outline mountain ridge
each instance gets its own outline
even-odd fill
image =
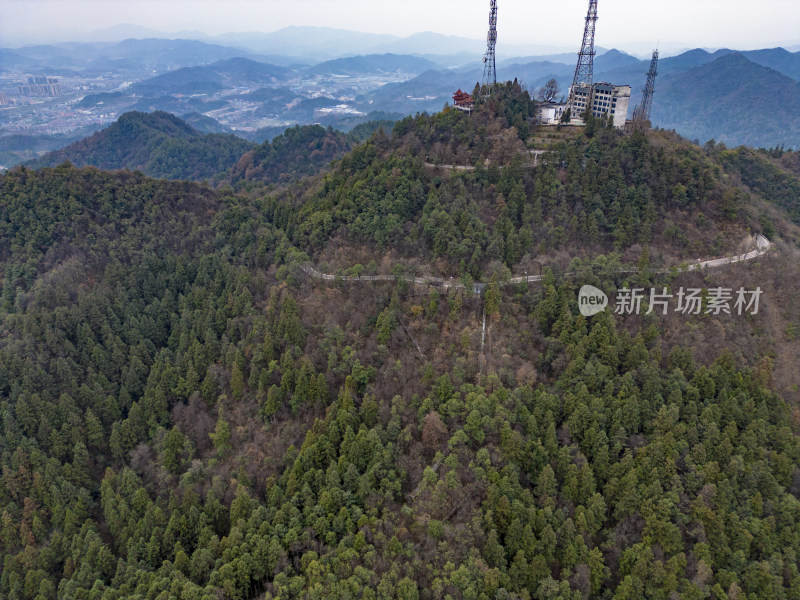
[[[77,166],[90,165],[103,169],[122,169],[141,170],[150,176],[174,179],[208,179],[225,172],[247,151],[253,147],[250,142],[229,134],[214,133],[203,135],[184,121],[169,113],[159,111],[150,114],[137,112],[124,113],[114,124],[60,150],[48,153],[28,164],[33,167],[54,166],[68,160]]]
[[[800,83],[774,70],[755,64],[740,53],[728,53],[714,61],[688,71],[680,77],[668,76],[658,83],[652,114],[653,122],[663,127],[673,128],[686,135],[692,135],[704,141],[712,138],[730,145],[773,146],[779,141],[788,146],[800,147],[800,124],[795,117],[800,111]],[[727,132],[716,124],[723,119],[728,122],[734,121],[738,123],[737,131]],[[742,109],[747,106],[755,106],[758,116]]]

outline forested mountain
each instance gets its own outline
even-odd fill
[[[713,145],[696,147],[668,131],[626,134],[591,120],[584,129],[538,131],[527,126],[532,103],[519,86],[504,83],[468,115],[455,110],[403,120],[389,137],[382,129],[342,158],[330,172],[272,189],[242,192],[67,165],[36,170],[19,167],[0,177],[0,597],[16,600],[68,598],[327,599],[751,599],[800,597],[800,414],[796,362],[799,228],[789,203],[798,179],[796,153],[733,151]],[[705,290],[722,287],[764,290],[758,314],[579,314],[576,294],[584,283],[613,294],[623,287]],[[769,234],[775,249],[754,260],[707,271],[669,269],[689,259],[738,253],[738,241],[755,231]],[[306,276],[308,263],[332,273],[435,274],[465,284],[433,289],[408,282],[322,281]],[[261,146],[265,169],[277,168],[269,153],[331,132],[292,128],[274,146]],[[507,283],[509,273],[542,272],[542,280],[528,285]],[[534,167],[528,149],[547,142],[550,150]],[[472,293],[475,279],[487,283],[482,296]]]
[[[650,242],[673,253],[677,260],[720,249],[718,244],[733,215],[741,227],[756,226],[755,216],[742,211],[746,197],[720,179],[717,169],[699,149],[679,142],[677,137],[664,134],[664,146],[647,151],[642,139],[605,129],[600,122],[592,122],[588,145],[553,145],[549,162],[533,171],[526,143],[532,135],[527,119],[535,109],[527,94],[519,94],[519,86],[498,87],[494,98],[476,115],[454,110],[408,118],[396,124],[390,144],[368,143],[352,151],[326,178],[322,190],[310,189],[298,197],[291,188],[283,191],[274,210],[276,219],[305,248],[307,244],[318,251],[328,246],[332,237],[379,254],[389,248],[404,255],[448,266],[448,275],[482,277],[487,260],[499,261],[511,269],[525,259],[532,267],[538,255],[549,254],[577,243],[590,255]],[[709,201],[702,210],[708,218],[700,226],[685,209],[701,197]],[[581,188],[559,185],[561,164],[571,165],[567,176],[579,179]],[[423,162],[440,166],[440,181],[434,186]],[[452,164],[469,169],[470,177],[447,177]],[[297,215],[291,222],[280,220],[289,206],[296,207]]]
[[[714,139],[730,145],[771,146],[782,144],[791,147],[800,147],[800,121],[796,118],[800,111],[800,82],[769,68],[758,65],[737,53],[731,53],[705,65],[675,76],[668,76],[658,82],[658,89],[652,112],[653,122],[663,127],[676,129],[679,133],[703,140]]]
[[[652,116],[654,125],[675,130],[682,135],[705,142],[711,139],[733,145],[800,147],[798,108],[800,101],[800,54],[779,49],[739,52],[723,49],[710,53],[700,48],[660,60]],[[469,89],[482,78],[480,66],[458,69],[431,69],[405,82],[389,84],[366,94],[362,98],[389,110],[407,113],[439,111],[445,102],[452,102],[452,94],[457,88]],[[595,58],[594,79],[632,87],[630,118],[640,99],[650,63],[619,51],[611,50]],[[562,97],[567,95],[574,71],[574,65],[536,60],[529,62],[504,62],[498,69],[498,76],[507,79],[517,79],[533,93],[554,77],[559,84]]]
[[[783,48],[761,49],[741,53],[750,61],[777,71],[797,81],[800,81],[800,52],[790,52]]]
[[[343,156],[353,145],[343,133],[319,126],[296,127],[286,129],[284,133],[248,152],[231,168],[230,177],[231,184],[241,181],[251,181],[267,183],[285,182],[318,172],[332,161]]]
[[[32,162],[32,166],[57,165],[67,160],[78,166],[89,165],[104,169],[123,169],[140,170],[150,176],[172,179],[208,179],[225,172],[240,159],[242,155],[253,147],[252,143],[230,134],[202,134],[180,119],[169,113],[161,112],[148,113],[130,112],[122,115],[117,122],[85,139],[48,154]]]

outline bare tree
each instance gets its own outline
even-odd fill
[[[545,85],[537,90],[536,97],[539,101],[546,102],[553,102],[558,96],[561,90],[555,78],[552,78],[547,81]]]
[[[431,450],[435,450],[445,440],[448,431],[446,426],[436,412],[432,411],[426,415],[423,421],[422,441],[425,446]]]

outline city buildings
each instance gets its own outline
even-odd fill
[[[27,76],[25,84],[18,86],[20,96],[27,97],[56,97],[61,96],[61,87],[57,78],[38,76]]]

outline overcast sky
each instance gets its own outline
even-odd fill
[[[422,31],[431,31],[470,38],[484,38],[488,19],[489,0],[230,0],[226,1],[184,0],[0,0],[0,46],[12,46],[27,42],[79,40],[83,34],[123,23],[139,25],[166,32],[197,30],[212,35],[229,32],[257,31],[270,32],[291,25],[316,25],[403,36]],[[600,0],[597,45],[643,52],[660,40],[661,48],[724,47],[743,49],[800,45],[800,0]],[[555,0],[537,2],[529,0],[499,0],[499,46],[504,42],[545,46],[572,51],[578,47],[588,2],[584,0]]]

